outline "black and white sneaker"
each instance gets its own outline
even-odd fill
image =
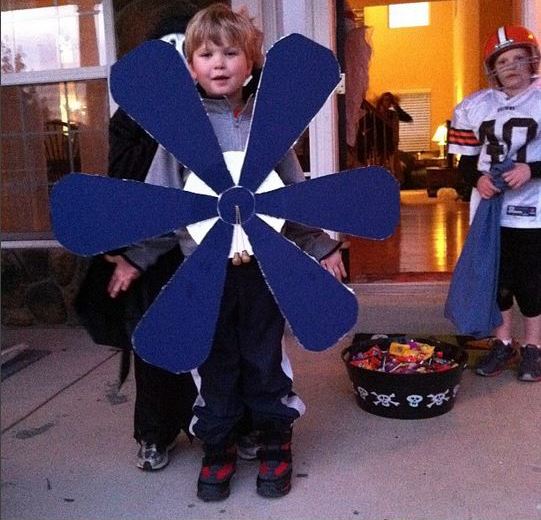
[[[140,447],[137,456],[137,467],[145,471],[154,471],[162,469],[168,465],[169,461],[169,452],[173,450],[177,443],[176,439],[163,449],[159,449],[155,443],[151,443],[144,441],[140,442]]]
[[[534,382],[541,381],[541,349],[533,345],[528,344],[521,348],[521,359],[518,371],[518,380],[523,381]]]

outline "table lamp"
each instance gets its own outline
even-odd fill
[[[438,126],[432,138],[432,141],[438,143],[440,152],[438,158],[442,160],[445,156],[445,147],[447,143],[447,125],[444,123]]]

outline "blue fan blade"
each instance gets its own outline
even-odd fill
[[[399,222],[400,212],[400,196],[399,185],[395,178],[384,169],[379,167],[369,167],[351,170],[321,177],[268,192],[256,195],[256,212],[286,219],[317,227],[373,239],[383,239],[392,235]]]
[[[255,191],[271,170],[276,166],[319,110],[338,83],[340,78],[338,62],[330,50],[299,34],[293,34],[280,40],[268,51],[257,94],[248,144],[239,184],[251,190]]]
[[[130,180],[116,179],[98,175],[76,174],[65,175],[54,187],[51,196],[51,219],[55,236],[60,243],[68,249],[79,255],[93,255],[136,243],[142,240],[167,233],[189,224],[217,216],[217,198],[209,196],[195,194],[172,188],[161,187]]]
[[[208,357],[214,337],[228,263],[228,255],[231,245],[233,226],[218,220],[197,249],[182,265],[151,306],[135,330],[133,340],[135,349],[139,356],[149,363],[174,373],[185,372],[197,367]]]
[[[314,260],[256,216],[245,223],[244,228],[248,235],[256,257],[274,296],[283,314],[288,321],[295,335],[307,350],[320,351],[331,347],[355,325],[358,315],[358,305],[356,296],[343,285],[337,281]]]
[[[112,66],[110,81],[112,95],[118,104],[184,165],[193,171],[218,194],[232,186],[233,182],[225,164],[219,144],[191,77],[182,58],[172,45],[159,40],[152,40],[144,43],[126,55]]]

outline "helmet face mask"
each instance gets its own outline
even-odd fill
[[[161,36],[159,39],[174,46],[175,48],[183,58],[185,58],[184,53],[184,45],[185,35],[182,33],[168,33],[168,34]]]
[[[539,45],[535,37],[532,32],[525,28],[520,26],[505,26],[499,28],[494,34],[489,37],[485,45],[484,52],[484,66],[486,74],[492,87],[501,89],[502,86],[497,74],[495,66],[496,59],[503,53],[511,49],[522,48],[528,50],[529,57],[526,58],[526,63],[530,64],[530,81],[533,82],[538,76],[540,57]]]

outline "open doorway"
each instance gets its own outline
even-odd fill
[[[406,7],[405,3],[373,0],[338,0],[337,5],[337,48],[343,69],[348,58],[345,43],[352,14],[355,27],[362,27],[370,52],[366,90],[363,98],[355,147],[347,139],[348,114],[344,102],[339,106],[341,161],[341,169],[357,166],[381,165],[390,170],[401,186],[401,223],[395,235],[384,241],[373,241],[351,238],[350,261],[350,282],[360,282],[380,278],[403,279],[413,272],[430,279],[448,279],[460,254],[468,227],[468,192],[458,174],[453,157],[447,157],[445,135],[441,135],[452,116],[454,106],[467,95],[485,86],[480,50],[487,35],[500,25],[518,23],[512,2],[496,0],[487,5],[485,0],[444,0],[428,2],[414,2],[416,7],[424,3],[427,15],[422,24],[397,27],[391,25],[392,3]],[[382,117],[378,105],[385,93],[391,93],[394,98],[389,118]],[[399,117],[400,109],[412,119]]]

